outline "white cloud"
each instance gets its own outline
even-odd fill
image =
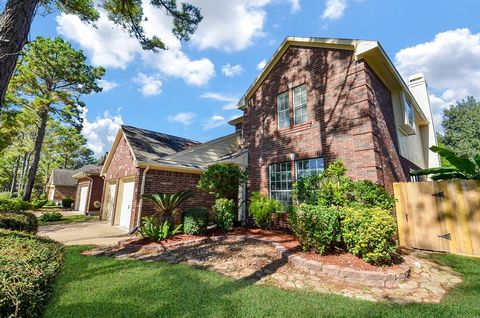
[[[223,107],[223,109],[228,110],[237,108],[236,106],[238,101],[238,97],[233,96],[220,93],[210,92],[208,92],[203,94],[199,97],[209,99],[220,102],[224,102],[226,103]]]
[[[293,13],[299,12],[301,8],[300,4],[300,0],[288,0],[290,1],[291,11]]]
[[[222,72],[225,76],[229,77],[233,77],[242,74],[243,70],[244,70],[242,66],[238,64],[234,65],[230,65],[229,63],[222,67]]]
[[[214,115],[205,122],[203,126],[204,130],[207,130],[215,128],[222,125],[226,123],[226,121],[224,117],[216,114],[217,115]]]
[[[263,70],[265,67],[267,63],[266,59],[261,60],[256,66],[257,70]]]
[[[336,20],[340,19],[342,17],[347,6],[347,0],[327,0],[325,9],[322,14],[322,19]]]
[[[98,85],[103,88],[102,92],[107,92],[119,86],[119,84],[118,83],[114,81],[102,80],[98,80]]]
[[[200,7],[204,17],[192,39],[193,43],[201,49],[213,48],[228,51],[237,51],[242,50],[252,44],[254,39],[263,36],[263,29],[266,17],[266,13],[264,7],[272,1],[270,0],[235,0],[223,1],[201,0],[192,0],[191,2]]]
[[[443,109],[454,103],[456,100],[464,98],[469,95],[480,97],[480,33],[472,34],[470,30],[466,28],[446,31],[436,34],[433,40],[400,50],[395,57],[395,64],[404,78],[407,79],[409,75],[419,72],[423,73],[429,86],[434,92],[430,97],[431,106],[434,118],[435,126],[439,128]]]
[[[167,118],[169,122],[177,122],[182,124],[186,126],[190,125],[192,121],[196,116],[196,114],[191,112],[181,112],[174,115],[169,115]]]
[[[101,157],[105,152],[110,151],[111,146],[120,127],[123,123],[122,115],[118,114],[111,116],[109,112],[105,112],[102,117],[97,117],[94,122],[89,122],[85,116],[83,123],[83,127],[82,132],[83,136],[87,139],[87,145],[94,153],[96,157]],[[85,114],[87,111],[85,109]]]
[[[140,86],[139,91],[145,96],[151,96],[158,95],[161,93],[162,89],[162,82],[159,78],[159,76],[155,74],[153,75],[147,75],[143,73],[139,72],[137,76],[133,78],[133,81]]]
[[[82,22],[77,16],[62,14],[57,17],[57,32],[63,35],[70,40],[77,42],[87,53],[93,64],[108,67],[124,69],[138,56],[148,68],[154,68],[164,75],[183,79],[186,83],[199,86],[207,83],[215,74],[214,65],[209,59],[203,58],[192,60],[182,51],[182,44],[171,32],[172,22],[170,18],[147,2],[143,7],[144,13],[147,19],[141,23],[146,35],[150,37],[156,35],[163,40],[169,50],[161,50],[157,53],[142,50],[136,39],[129,36],[126,32],[109,21],[105,13],[102,11],[96,27]]]

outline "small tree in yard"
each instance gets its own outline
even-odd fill
[[[237,165],[230,163],[217,163],[219,164],[214,164],[208,167],[207,171],[202,174],[196,188],[206,191],[208,193],[213,195],[217,198],[223,198],[236,200],[236,195],[240,184],[246,181],[247,176],[246,172],[241,170]]]

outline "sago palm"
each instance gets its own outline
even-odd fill
[[[431,175],[431,180],[467,179],[480,180],[480,152],[475,156],[474,161],[467,158],[456,155],[454,152],[446,148],[436,146],[432,146],[430,150],[438,154],[452,165],[452,167],[440,167],[417,170],[411,173],[416,176],[425,175]]]
[[[143,198],[151,200],[156,206],[158,211],[156,214],[159,218],[162,221],[166,219],[172,219],[173,213],[178,206],[193,196],[193,191],[180,191],[180,192],[168,194],[167,193],[145,194],[144,193]]]

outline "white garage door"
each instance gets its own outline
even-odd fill
[[[120,220],[119,224],[120,226],[128,229],[130,226],[132,207],[134,188],[134,183],[133,181],[131,182],[127,182],[123,183],[122,199],[121,204]]]
[[[79,211],[83,213],[87,212],[86,211],[86,205],[88,193],[88,186],[85,186],[80,188],[79,208]]]
[[[110,224],[112,224],[112,220],[114,207],[116,191],[116,185],[117,184],[113,183],[107,185],[106,205],[105,204],[106,214],[106,218]]]

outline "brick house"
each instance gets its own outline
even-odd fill
[[[76,180],[72,177],[75,173],[75,170],[69,169],[53,169],[50,177],[47,183],[46,188],[47,198],[52,201],[54,201],[57,205],[61,205],[62,199],[67,197],[74,198],[76,190]]]
[[[102,198],[104,182],[103,178],[100,175],[101,166],[93,165],[88,165],[76,171],[72,176],[76,181],[76,191],[74,209],[89,215],[99,213],[100,208],[95,206],[95,201],[101,202]]]
[[[426,83],[422,74],[415,74],[405,83],[378,42],[358,40],[287,37],[236,106],[245,114],[229,122],[236,129],[233,134],[202,144],[180,138],[152,132],[160,140],[165,137],[176,145],[154,145],[151,136],[140,135],[130,136],[129,130],[138,128],[125,126],[120,130],[102,171],[105,177],[104,206],[103,214],[114,224],[121,224],[128,228],[138,225],[140,216],[152,213],[153,206],[141,200],[141,193],[156,192],[172,192],[194,188],[198,177],[210,163],[222,161],[237,163],[248,171],[248,182],[239,189],[240,203],[239,218],[246,221],[245,204],[250,193],[258,191],[287,203],[291,202],[291,185],[301,176],[320,170],[337,159],[343,160],[352,179],[368,179],[383,185],[391,193],[393,182],[410,180],[410,172],[414,169],[439,166],[438,156],[427,149],[436,143]],[[188,205],[211,206],[212,198],[198,192]],[[116,185],[122,186],[122,179],[131,182],[127,190],[132,199],[118,200],[124,194]],[[116,210],[128,211],[122,224]],[[132,203],[124,206],[123,201]]]

